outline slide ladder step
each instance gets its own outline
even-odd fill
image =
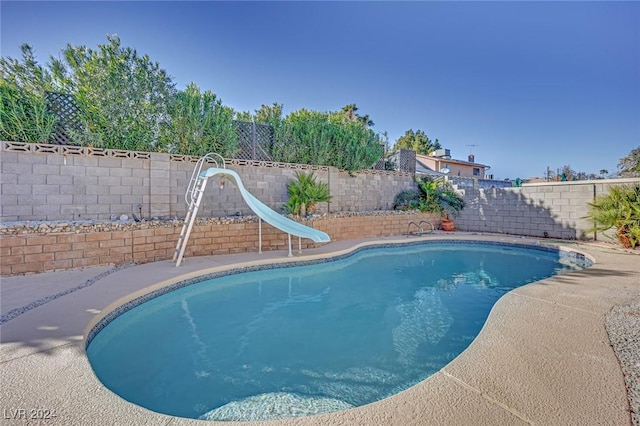
[[[189,237],[199,209],[207,182],[208,178],[202,178],[198,176],[197,181],[191,191],[191,198],[181,232],[179,236],[172,261],[178,266],[181,264]]]

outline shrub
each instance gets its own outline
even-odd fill
[[[397,194],[394,199],[394,204],[393,206],[394,210],[410,210],[418,208],[420,200],[420,192],[415,190],[406,190]]]
[[[74,99],[81,111],[82,134],[75,135],[81,143],[94,142],[105,148],[147,151],[157,151],[159,147],[160,134],[163,127],[168,125],[167,102],[175,93],[174,84],[169,75],[146,55],[139,55],[135,49],[121,46],[119,36],[107,36],[108,43],[99,46],[96,50],[81,46],[68,45],[62,52],[62,59],[52,59],[53,75],[61,85],[74,95]]]
[[[57,117],[47,111],[44,95],[46,91],[53,90],[54,86],[50,72],[44,67],[38,64],[33,49],[25,43],[21,46],[22,56],[21,60],[0,57],[0,140],[7,141],[38,143],[47,143],[54,133]]]
[[[607,195],[600,196],[592,203],[590,203],[590,211],[586,218],[592,220],[594,224],[590,231],[605,231],[612,228],[616,228],[616,236],[623,245],[628,248],[635,248],[640,246],[640,185],[630,186],[629,185],[612,187]]]
[[[464,200],[447,182],[429,177],[424,177],[416,180],[417,190],[409,190],[403,191],[396,195],[394,202],[394,209],[401,210],[417,209],[423,212],[446,213],[447,215],[456,216],[464,208],[465,204]]]
[[[318,202],[326,202],[330,200],[329,189],[328,184],[323,182],[317,182],[313,172],[307,174],[300,172],[296,172],[296,180],[290,182],[287,187],[289,197],[288,202],[282,207],[288,214],[305,215],[308,213],[313,213],[315,206]]]
[[[11,86],[4,81],[0,81],[0,140],[9,141],[40,143],[48,143],[54,132],[57,118],[47,112],[44,98],[32,94],[20,88]]]
[[[275,141],[270,153],[274,161],[332,166],[350,172],[369,168],[381,158],[383,153],[383,147],[380,137],[359,121],[346,119],[342,113],[325,113],[303,109],[290,114],[276,126],[274,120],[270,124],[275,126]]]
[[[238,138],[233,123],[233,109],[223,105],[221,100],[212,91],[206,91],[202,93],[195,83],[190,83],[184,91],[180,91],[170,99],[168,104],[169,124],[162,129],[161,136],[162,145],[168,152],[198,156],[202,156],[209,152],[216,152],[226,157],[232,157],[236,154],[238,147]]]

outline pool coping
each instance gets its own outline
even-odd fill
[[[604,325],[604,316],[614,306],[627,303],[640,295],[640,256],[621,253],[606,247],[566,241],[550,243],[586,254],[596,262],[589,270],[549,278],[511,291],[497,302],[480,334],[466,350],[439,372],[409,389],[387,399],[346,411],[310,417],[255,423],[274,425],[297,424],[589,424],[603,423],[630,424],[629,409],[621,368],[610,346]],[[92,285],[30,310],[0,326],[0,375],[3,385],[0,393],[5,421],[24,424],[20,410],[55,410],[54,424],[205,424],[201,421],[161,415],[124,401],[106,389],[95,377],[86,359],[84,345],[88,330],[112,307],[156,287],[233,267],[291,261],[283,251],[262,254],[233,255],[187,259],[181,271],[171,271],[169,261],[124,268],[106,276]],[[404,236],[334,243],[307,251],[296,259],[308,260],[343,254],[371,244],[408,241]],[[411,237],[411,241],[432,241],[436,239],[492,241],[521,244],[547,244],[544,240],[498,235],[463,233],[448,234],[437,233],[421,237]],[[115,289],[126,290],[125,280],[135,280],[140,288],[124,295],[115,293]],[[10,277],[11,283],[27,284],[38,276]],[[52,279],[63,280],[70,272],[49,273]],[[155,276],[172,272],[172,277],[160,282]],[[158,283],[145,286],[145,280]]]

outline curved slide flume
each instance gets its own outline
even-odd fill
[[[330,237],[326,233],[304,225],[288,218],[271,209],[254,196],[245,188],[239,175],[233,170],[212,167],[200,173],[199,178],[209,178],[218,175],[222,175],[227,178],[231,178],[239,190],[244,200],[254,213],[263,220],[276,228],[294,236],[310,239],[317,243],[326,243],[330,242]]]

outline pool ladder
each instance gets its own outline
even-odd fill
[[[406,236],[409,237],[409,235],[418,235],[422,236],[425,232],[422,226],[422,224],[426,224],[430,225],[431,229],[428,233],[433,233],[435,229],[433,224],[430,222],[423,220],[418,223],[414,222],[415,221],[410,221],[408,225],[407,230]],[[410,230],[411,226],[412,225],[416,226],[419,230],[419,232],[412,234],[410,234]]]
[[[212,163],[217,167],[225,168],[225,162],[223,157],[216,153],[208,153],[197,161],[195,166],[185,194],[185,200],[188,206],[188,210],[184,220],[183,225],[174,253],[172,261],[178,266],[181,264],[189,237],[196,218],[197,213],[200,206],[207,183],[208,178],[200,175],[205,164]]]

